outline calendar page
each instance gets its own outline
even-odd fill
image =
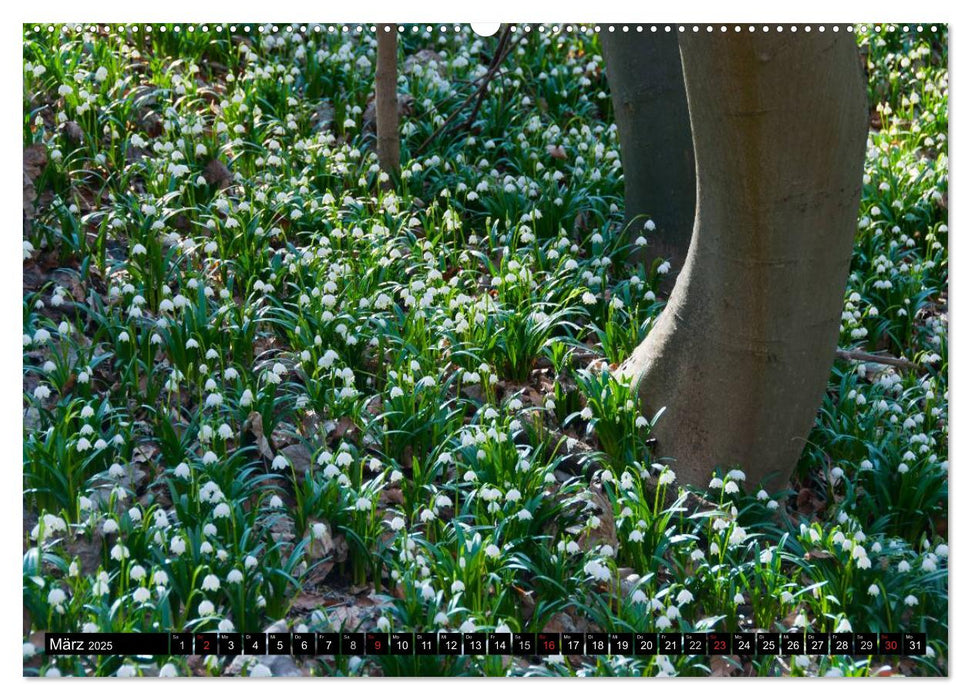
[[[210,22],[26,22],[22,23],[22,339],[23,675],[31,677],[742,677],[948,676],[949,430],[948,26],[946,22],[604,22],[421,23],[391,11],[398,22],[244,22],[222,10]]]

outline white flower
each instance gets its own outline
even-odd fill
[[[215,611],[215,607],[212,602],[207,600],[203,600],[198,607],[198,612],[201,617],[207,617],[212,615]]]
[[[389,527],[394,531],[398,531],[404,528],[406,524],[404,519],[400,516],[396,516],[389,522]]]
[[[843,633],[852,632],[852,626],[847,618],[843,617],[838,624],[835,630],[838,633]]]
[[[165,678],[178,677],[179,674],[176,666],[172,663],[165,663],[159,671],[158,677]]]
[[[220,586],[220,581],[218,577],[213,574],[208,574],[204,579],[201,586],[202,590],[207,591],[217,591]]]
[[[235,625],[231,620],[223,618],[218,624],[218,630],[223,633],[230,633],[235,631]]]
[[[904,600],[905,605],[912,607],[917,605],[919,601],[916,596],[912,595],[908,595]]]
[[[49,592],[47,599],[49,605],[55,606],[59,606],[65,602],[67,598],[66,592],[59,588],[54,588]]]
[[[257,663],[249,669],[248,673],[249,677],[272,677],[272,672],[270,668],[261,663]]]
[[[879,595],[880,591],[879,586],[875,583],[870,585],[867,591],[870,596],[875,597]]]
[[[133,594],[133,600],[137,603],[142,604],[146,602],[150,599],[150,592],[148,588],[143,586],[136,589]]]
[[[692,593],[686,589],[682,589],[678,594],[676,598],[678,605],[682,605],[693,601],[694,597]]]
[[[501,555],[501,550],[497,545],[493,544],[488,544],[484,550],[487,557],[495,559]]]

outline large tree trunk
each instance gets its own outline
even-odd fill
[[[398,119],[397,90],[397,25],[393,24],[377,25],[377,55],[375,81],[376,136],[379,167],[386,173],[393,177],[398,175],[400,167],[400,145]]]
[[[671,271],[662,284],[666,292],[670,290],[683,263],[689,246],[695,211],[695,166],[686,94],[676,33],[604,32],[600,33],[615,119],[618,128],[625,188],[625,217],[627,221],[640,217],[631,229],[631,241],[644,234],[649,244],[637,252],[638,258],[649,264],[655,257],[670,260]],[[653,232],[642,229],[648,216],[657,227]]]
[[[634,378],[647,416],[664,407],[656,432],[660,454],[676,458],[673,467],[682,482],[705,485],[716,467],[741,466],[751,486],[761,480],[771,487],[782,487],[796,465],[826,385],[838,338],[841,310],[858,213],[868,118],[864,78],[852,34],[814,32],[793,34],[683,34],[680,40],[696,159],[698,207],[690,248],[672,296],[651,333],[620,370]],[[651,160],[652,152],[637,155]]]

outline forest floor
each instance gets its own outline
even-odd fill
[[[27,675],[941,675],[947,673],[948,558],[947,211],[948,88],[946,30],[860,32],[873,115],[856,246],[846,296],[839,347],[907,360],[896,365],[835,356],[829,387],[796,474],[786,490],[769,494],[730,464],[699,492],[679,485],[676,466],[656,451],[632,390],[609,373],[646,336],[664,304],[665,261],[633,262],[651,223],[624,231],[622,167],[599,46],[594,33],[520,32],[473,120],[471,95],[483,81],[497,39],[408,26],[399,38],[403,178],[385,189],[373,153],[375,40],[369,31],[250,31],[220,27],[98,32],[24,27],[24,293],[23,308],[24,670]],[[927,632],[929,653],[919,657],[782,656],[328,657],[301,660],[246,657],[47,657],[40,653],[43,631],[250,631],[269,628],[296,630],[624,631],[787,630]]]

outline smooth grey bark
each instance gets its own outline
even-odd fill
[[[645,218],[640,218],[631,228],[632,241],[643,233],[649,244],[637,252],[637,258],[648,264],[657,257],[671,261],[671,271],[665,279],[665,291],[670,291],[687,255],[695,212],[695,166],[687,101],[676,32],[640,33],[602,31],[600,36],[620,144],[625,190],[625,219],[629,222],[636,217],[650,216],[657,228],[652,232],[642,230]]]
[[[837,344],[841,309],[858,214],[868,122],[865,82],[852,35],[814,32],[793,34],[683,34],[680,40],[696,159],[698,205],[690,248],[671,298],[648,337],[619,370],[634,378],[646,416],[666,408],[655,429],[660,455],[675,457],[674,469],[680,481],[705,486],[715,467],[744,469],[750,485],[762,481],[770,487],[783,487],[797,462],[824,391]]]
[[[379,165],[383,171],[393,177],[397,177],[400,169],[400,146],[397,93],[397,24],[383,24],[377,26],[377,52],[375,82],[375,96],[376,142]]]

